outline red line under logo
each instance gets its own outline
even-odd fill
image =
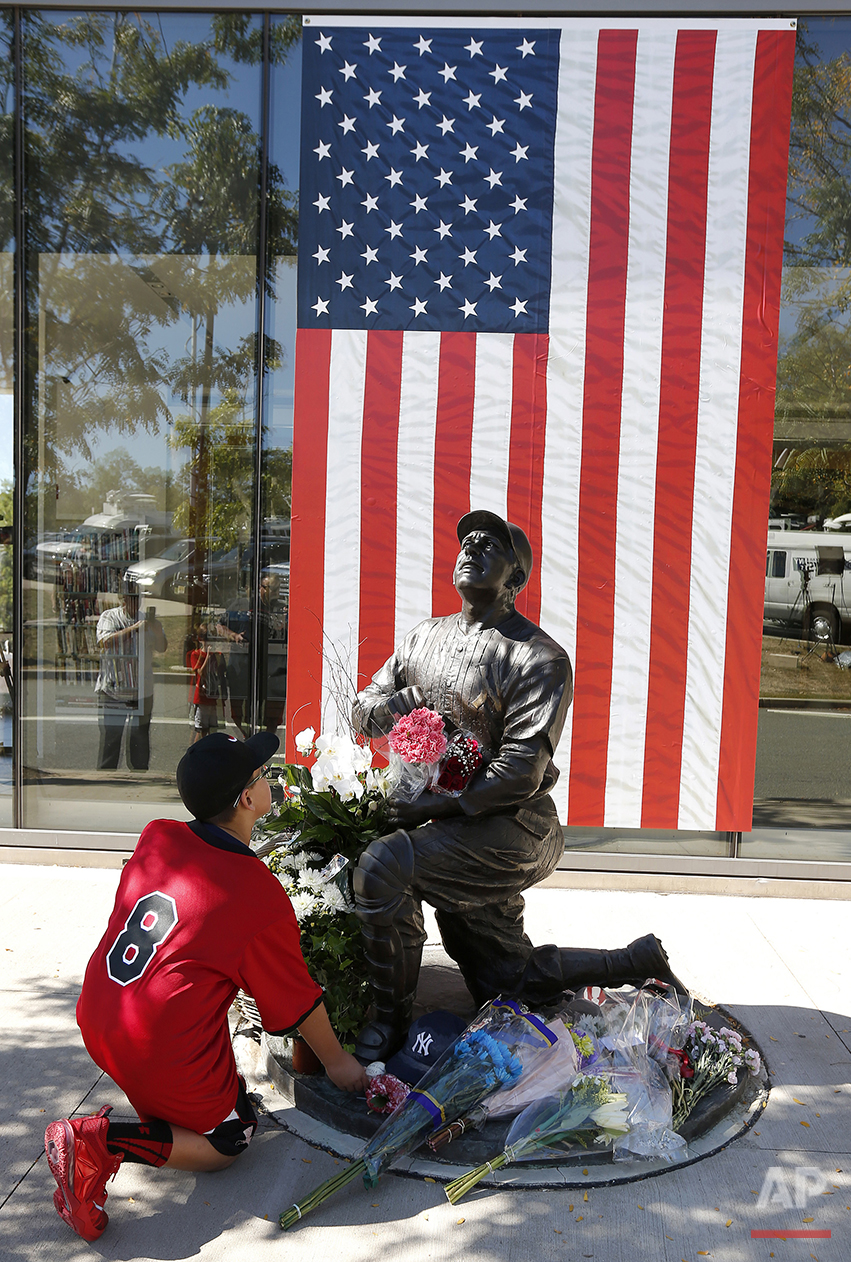
[[[791,1239],[831,1239],[831,1230],[762,1230],[752,1229],[751,1234],[751,1239],[780,1239],[784,1240]]]

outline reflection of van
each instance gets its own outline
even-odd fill
[[[828,632],[834,641],[839,641],[842,622],[851,620],[851,535],[832,532],[806,532],[787,530],[768,530],[764,616],[766,620],[797,625],[821,638]]]

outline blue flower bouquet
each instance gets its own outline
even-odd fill
[[[375,1186],[381,1174],[393,1160],[412,1151],[432,1131],[459,1117],[491,1093],[515,1083],[534,1060],[553,1045],[557,1037],[541,1020],[512,1001],[496,1001],[486,1006],[464,1033],[451,1045],[371,1138],[360,1158],[280,1215],[280,1225],[285,1230],[360,1174],[367,1189]]]

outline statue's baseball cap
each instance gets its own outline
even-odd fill
[[[444,1010],[439,1010],[427,1014],[414,1021],[409,1030],[403,1047],[386,1062],[387,1072],[411,1085],[415,1085],[465,1030],[467,1025],[459,1015]]]
[[[485,510],[474,510],[462,516],[457,525],[457,534],[460,544],[472,532],[478,530],[488,530],[494,533],[506,547],[512,549],[525,575],[525,583],[529,580],[533,566],[533,554],[530,542],[524,531],[518,526],[505,520],[495,513]]]
[[[279,748],[279,738],[271,732],[260,732],[243,741],[220,731],[209,735],[190,746],[179,762],[176,773],[177,785],[183,803],[195,818],[202,820],[210,819],[232,806],[259,767],[265,764]]]

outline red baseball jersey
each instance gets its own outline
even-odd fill
[[[213,825],[160,820],[147,825],[130,860],[125,864],[108,928],[88,965],[77,1009],[77,1019],[91,1058],[118,1083],[142,1118],[154,1117],[203,1133],[225,1120],[236,1100],[238,1084],[227,1019],[228,1010],[239,987],[254,997],[266,1030],[283,1033],[297,1026],[318,1004],[323,993],[308,973],[300,948],[299,928],[290,901],[277,879],[249,849]]]

